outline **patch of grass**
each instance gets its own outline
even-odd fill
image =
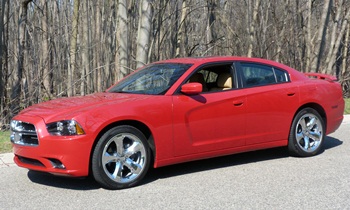
[[[12,152],[12,145],[10,141],[10,131],[0,131],[0,153],[7,153]]]
[[[345,107],[344,114],[350,114],[350,98],[344,99],[345,101]]]

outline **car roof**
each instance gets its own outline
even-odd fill
[[[242,57],[234,56],[211,56],[209,57],[193,57],[177,58],[159,61],[155,63],[181,63],[198,64],[203,63],[218,62],[231,61],[250,62],[260,63],[272,65],[277,66],[281,66],[281,68],[291,68],[280,63],[270,60],[259,58]]]
[[[259,58],[244,57],[234,56],[211,56],[209,57],[193,57],[177,58],[159,61],[154,63],[180,63],[193,64],[197,66],[202,64],[220,62],[249,62],[268,65],[274,66],[274,67],[283,69],[287,71],[291,74],[291,79],[293,80],[297,79],[299,80],[303,80],[306,78],[305,75],[298,71],[288,66],[278,62],[270,60]]]

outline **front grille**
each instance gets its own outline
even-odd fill
[[[32,146],[36,146],[39,144],[38,139],[38,138],[35,127],[34,125],[29,123],[17,121],[16,127],[21,129],[12,130],[11,138],[11,142],[15,143],[16,144]]]

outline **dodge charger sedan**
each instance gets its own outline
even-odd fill
[[[316,155],[321,149],[326,135],[335,131],[340,125],[343,119],[344,103],[341,86],[333,76],[314,73],[304,74],[280,63],[262,59],[237,57],[208,57],[206,58],[184,58],[161,61],[150,64],[134,72],[104,92],[83,96],[57,99],[32,106],[22,111],[12,119],[11,124],[14,159],[17,165],[32,170],[47,172],[51,174],[78,177],[92,175],[101,186],[111,189],[120,189],[134,186],[140,183],[150,167],[155,168],[177,163],[275,147],[287,147],[291,155],[304,157]]]

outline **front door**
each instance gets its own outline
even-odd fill
[[[173,112],[174,120],[173,124],[174,136],[174,150],[175,156],[184,156],[188,154],[202,153],[244,146],[245,142],[244,136],[245,134],[245,119],[246,99],[242,90],[235,89],[237,90],[230,90],[204,93],[199,95],[192,96],[182,95],[177,95],[173,96]]]

